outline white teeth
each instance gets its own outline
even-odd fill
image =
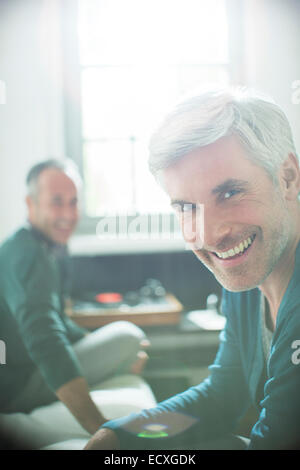
[[[216,254],[219,258],[224,259],[231,257],[237,254],[241,253],[252,244],[253,239],[250,238],[252,237],[248,237],[247,239],[242,242],[237,246],[225,252],[216,252]]]

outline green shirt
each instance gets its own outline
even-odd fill
[[[54,391],[64,384],[76,377],[83,375],[77,358],[71,344],[83,337],[85,331],[76,325],[64,314],[62,281],[65,276],[61,277],[57,252],[57,246],[47,240],[36,230],[30,226],[22,228],[4,242],[0,249],[0,339],[4,341],[6,346],[6,364],[0,365],[0,408],[20,392],[34,371],[38,368],[50,388]]]

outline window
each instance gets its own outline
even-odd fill
[[[68,109],[67,132],[71,150],[68,155],[76,155],[83,173],[85,184],[85,214],[89,219],[111,214],[149,214],[170,212],[169,200],[155,182],[147,167],[148,149],[148,139],[160,117],[179,96],[204,82],[230,82],[226,0],[77,0],[76,28],[77,54],[72,56],[74,35],[70,36],[66,51],[67,67],[69,62],[70,87],[75,89]],[[78,101],[74,106],[74,94]]]

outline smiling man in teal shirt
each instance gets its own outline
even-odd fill
[[[89,390],[90,386],[96,386],[109,377],[118,373],[138,372],[142,366],[146,356],[141,351],[146,336],[138,327],[127,322],[118,322],[90,332],[78,327],[65,313],[65,299],[69,296],[67,243],[78,221],[78,190],[80,186],[80,179],[74,164],[67,160],[50,160],[37,164],[30,170],[27,178],[28,194],[26,199],[28,211],[28,223],[5,241],[0,248],[0,324],[1,338],[6,344],[6,363],[0,367],[0,413],[29,412],[35,408],[59,400],[63,402],[83,428],[92,434],[106,419],[92,399]]]
[[[176,212],[186,241],[197,257],[212,272],[223,287],[222,310],[227,319],[225,328],[220,337],[220,346],[208,378],[198,385],[161,403],[156,407],[138,414],[106,423],[89,442],[85,449],[119,448],[126,449],[214,448],[283,449],[300,448],[300,349],[300,246],[300,209],[298,197],[300,186],[300,173],[298,160],[289,124],[282,110],[269,99],[249,90],[207,90],[183,101],[167,116],[150,141],[150,169],[167,193]],[[238,422],[252,403],[257,407],[259,417],[251,432],[247,443],[234,437]]]

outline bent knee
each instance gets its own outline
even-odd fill
[[[146,338],[146,336],[144,332],[141,328],[134,324],[128,321],[119,321],[114,324],[119,327],[118,328],[119,332],[124,336],[130,337],[140,342],[142,340]]]
[[[119,341],[127,345],[127,347],[134,348],[138,350],[141,349],[140,343],[147,338],[143,330],[137,326],[127,321],[118,321],[113,324],[117,332],[118,338]]]

